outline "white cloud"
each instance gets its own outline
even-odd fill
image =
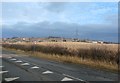
[[[101,24],[105,22],[105,16],[112,14],[115,10],[116,12],[117,7],[109,5],[109,3],[102,3],[101,2],[102,6],[97,3],[46,3],[41,2],[37,3],[17,3],[13,5],[13,3],[5,4],[3,4],[7,6],[7,8],[5,8],[3,14],[6,14],[3,17],[4,23],[9,23],[7,24],[20,22],[22,21],[30,23],[34,23],[39,22],[48,21],[52,23],[59,21],[59,22],[74,23],[86,24],[93,23],[101,23]],[[107,7],[103,5],[108,5],[108,7]],[[111,11],[113,12],[108,12]],[[110,4],[112,4],[111,2]],[[10,4],[12,5],[9,5]]]

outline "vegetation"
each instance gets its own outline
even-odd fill
[[[75,44],[76,43],[68,42],[64,43],[60,45],[60,43],[56,42],[53,43],[39,43],[35,45],[33,44],[26,44],[28,43],[21,44],[3,44],[2,46],[6,48],[11,48],[17,50],[21,50],[27,52],[37,53],[37,57],[39,53],[43,53],[49,55],[49,56],[46,57],[48,57],[51,55],[54,55],[54,58],[56,57],[56,59],[61,59],[65,61],[65,62],[80,63],[81,63],[81,61],[85,63],[87,63],[91,62],[93,65],[93,63],[100,66],[100,64],[106,64],[114,67],[111,67],[117,70],[118,60],[118,52],[117,47],[119,46],[115,45],[106,45],[100,44],[82,43],[80,44],[76,42],[77,43]],[[78,45],[75,47],[76,44]],[[104,66],[108,67],[105,65],[104,65]],[[52,58],[53,56],[51,57]],[[95,62],[97,63],[94,63]]]

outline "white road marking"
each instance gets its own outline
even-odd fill
[[[72,81],[73,79],[66,77],[65,77],[60,81]]]
[[[9,59],[13,57],[7,57]]]
[[[20,64],[24,66],[25,65],[31,65],[28,63],[22,63],[24,64]]]
[[[29,69],[33,69],[40,68],[38,66],[34,66]]]
[[[14,77],[12,78],[5,78],[5,81],[9,81],[7,82],[12,81],[20,78],[18,77]]]
[[[7,73],[9,71],[0,71],[0,74]]]
[[[18,59],[13,59],[15,58],[9,60],[13,60],[13,61]]]
[[[15,55],[13,56],[17,56],[19,55]]]
[[[78,78],[65,74],[62,75],[75,79],[81,81],[85,81],[83,80]]]
[[[41,74],[49,74],[54,72],[51,71],[46,71]]]
[[[23,61],[19,60],[17,61],[14,62],[20,63]]]
[[[0,66],[0,68],[3,68],[5,66]]]

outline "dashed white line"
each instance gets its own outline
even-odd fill
[[[65,77],[60,81],[72,81],[73,79],[66,77]]]
[[[0,66],[0,68],[3,68],[5,66]]]
[[[28,63],[24,63],[20,65],[26,66],[24,65],[31,65]]]
[[[7,73],[9,71],[0,71],[0,74]]]
[[[10,82],[8,81],[12,81],[18,79],[20,78],[18,77],[14,77],[12,78],[5,78],[5,81]]]
[[[13,57],[7,57],[9,59]]]
[[[24,61],[19,60],[17,61],[14,62],[20,63]]]
[[[15,58],[9,60],[13,60],[13,61],[18,59],[13,59]]]
[[[54,72],[48,70],[48,71],[43,72],[42,74],[49,74]]]
[[[40,68],[38,66],[34,66],[29,69],[35,69]]]
[[[1,56],[0,56],[1,59],[3,57]]]
[[[65,74],[62,75],[75,79],[81,81],[85,81],[83,80],[78,78]]]

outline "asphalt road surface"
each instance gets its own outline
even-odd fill
[[[78,81],[82,82],[99,81],[116,81],[118,80],[118,76],[117,73],[112,73],[104,71],[94,69],[79,65],[64,63],[57,62],[53,61],[47,60],[42,59],[28,56],[29,55],[24,55],[18,54],[8,51],[3,50],[1,53],[3,53],[0,56],[0,76],[1,74],[0,80],[3,82],[21,81]]]

